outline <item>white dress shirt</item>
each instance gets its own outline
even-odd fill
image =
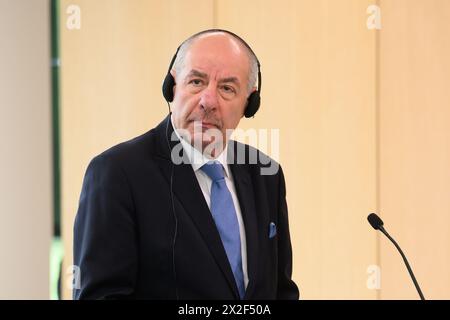
[[[211,191],[212,181],[207,174],[200,169],[203,165],[212,160],[204,156],[200,151],[195,148],[187,141],[181,138],[176,129],[173,123],[172,116],[171,118],[171,122],[177,137],[181,142],[183,149],[187,156],[191,164],[209,209],[211,209],[210,203],[211,201]],[[224,175],[227,186],[231,194],[238,220],[241,244],[242,264],[245,288],[247,288],[248,282],[247,262],[246,239],[246,235],[240,207],[232,175],[227,162],[227,150],[228,146],[226,145],[223,151],[215,160],[221,163],[224,169],[225,173]]]

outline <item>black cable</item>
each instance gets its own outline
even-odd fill
[[[173,216],[174,220],[174,231],[172,243],[172,263],[173,273],[175,285],[175,292],[176,300],[179,300],[178,288],[177,283],[176,265],[175,256],[175,250],[178,228],[178,220],[175,209],[173,195],[173,184],[174,168],[174,164],[171,157],[171,151],[170,144],[168,136],[168,131],[169,123],[171,115],[169,102],[168,104],[169,110],[169,116],[167,117],[166,128],[166,138],[169,154],[170,160],[172,164],[171,166],[170,187],[170,195],[172,207]]]

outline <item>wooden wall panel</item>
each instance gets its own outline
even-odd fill
[[[366,217],[369,212],[376,210],[376,141],[375,32],[366,28],[367,8],[373,1],[328,1],[322,0],[296,1],[218,0],[217,5],[217,26],[235,31],[249,41],[261,60],[264,86],[262,94],[262,108],[255,118],[242,121],[242,128],[272,128],[280,130],[280,161],[285,171],[294,251],[294,277],[300,286],[302,299],[372,299],[377,297],[377,291],[367,289],[367,267],[377,264],[376,235],[367,223]]]
[[[450,2],[445,0],[381,0],[382,28],[380,32],[380,210],[387,228],[404,249],[427,298],[438,299],[450,299],[450,291],[450,192],[450,60]],[[383,238],[380,242],[382,274],[381,299],[417,299],[418,296],[400,257],[388,240]]]

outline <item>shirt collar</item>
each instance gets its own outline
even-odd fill
[[[182,145],[184,151],[187,156],[190,163],[194,171],[195,172],[201,168],[205,163],[215,160],[222,164],[224,170],[227,177],[230,177],[229,173],[229,169],[227,161],[227,155],[228,143],[226,144],[224,149],[221,154],[214,159],[211,159],[203,155],[200,151],[195,148],[187,141],[180,136],[173,122],[172,115],[170,118],[172,126],[177,137],[180,141]]]

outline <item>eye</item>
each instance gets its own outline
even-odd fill
[[[226,93],[228,94],[230,93],[234,94],[235,93],[235,89],[231,86],[227,85],[223,85],[225,86],[222,86],[222,90]]]
[[[202,85],[203,85],[203,80],[199,79],[193,79],[189,81],[189,84],[193,84],[191,85],[198,87]]]

